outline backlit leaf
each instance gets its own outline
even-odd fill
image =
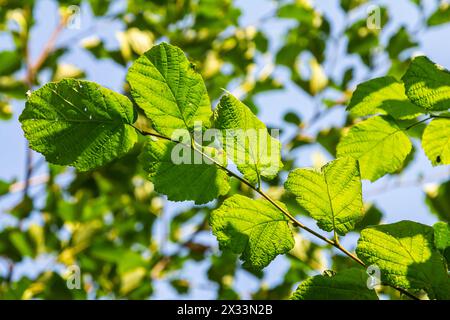
[[[267,266],[277,255],[286,253],[294,247],[294,240],[286,217],[270,203],[264,199],[255,200],[239,195],[234,195],[224,201],[220,207],[212,212],[210,219],[210,223],[214,234],[217,238],[221,247],[229,249],[235,253],[240,254],[245,265],[252,269],[261,269]]]
[[[426,109],[436,111],[440,111],[449,109],[450,99],[450,72],[444,68],[432,62],[431,60],[424,56],[419,56],[414,59],[402,79],[405,84],[406,93],[410,100],[419,106]]]
[[[422,289],[426,291],[431,298],[444,299],[450,299],[450,282],[443,256],[435,249],[433,228],[425,225],[410,221],[403,221],[392,224],[375,226],[363,230],[356,249],[358,257],[368,265],[375,265],[379,267],[381,272],[381,280],[391,285],[398,286],[408,289]]]
[[[343,270],[334,275],[318,275],[307,279],[301,283],[293,294],[291,299],[296,300],[378,300],[378,297],[375,291],[368,288],[367,284],[368,280],[368,274],[362,269],[351,268],[349,269]]]
[[[169,137],[178,129],[193,131],[195,121],[201,122],[203,127],[209,127],[212,113],[210,102],[203,79],[186,57],[182,50],[166,43],[155,46],[135,61],[128,71],[127,79],[130,84],[133,97],[137,103],[144,111],[147,117],[151,120],[154,127],[158,132]]]
[[[325,165],[321,170],[303,169],[296,169],[290,173],[285,185],[286,189],[293,193],[300,205],[308,211],[311,216],[317,221],[320,228],[326,231],[330,231],[335,230],[338,234],[343,235],[354,228],[356,223],[360,221],[363,217],[363,207],[360,175],[357,161],[352,158],[340,158]]]
[[[202,158],[199,153],[195,152],[189,147],[169,141],[161,140],[154,141],[149,138],[145,148],[140,157],[141,162],[150,180],[154,183],[156,191],[161,193],[167,195],[169,200],[176,201],[194,200],[196,204],[201,204],[206,203],[218,197],[227,193],[229,189],[228,176],[224,171],[219,169],[216,165]]]
[[[446,165],[450,164],[450,119],[433,119],[428,125],[425,129],[422,139],[422,145],[425,152],[428,157],[433,165]]]
[[[386,174],[395,172],[401,168],[407,156],[411,151],[412,145],[406,133],[396,124],[394,120],[388,117],[377,116],[356,124],[351,128],[347,135],[342,138],[337,148],[337,157],[349,156],[358,160],[360,165],[361,177],[373,181],[378,179]]]
[[[71,165],[82,171],[90,170],[105,164],[127,153],[133,146],[137,140],[137,135],[135,130],[132,126],[137,116],[130,100],[123,96],[92,82],[72,79],[66,79],[59,82],[49,83],[31,94],[19,119],[31,148],[43,154],[48,162],[61,165]]]
[[[274,178],[282,167],[281,156],[281,143],[270,135],[264,123],[259,120],[246,105],[230,94],[225,94],[221,99],[215,111],[215,127],[223,131],[222,140],[226,153],[248,180],[254,183],[258,182],[261,176],[270,179]]]

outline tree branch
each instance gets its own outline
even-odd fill
[[[156,133],[144,131],[133,126],[142,136],[151,136],[183,145],[194,150],[194,151],[199,153],[229,175],[237,179],[259,194],[268,201],[287,217],[289,218],[294,225],[304,230],[339,250],[364,268],[366,266],[363,261],[343,247],[338,241],[329,239],[308,227],[299,221],[290,213],[263,191],[260,187],[256,187],[245,179],[232,171],[214,159],[205,154],[200,150],[199,150],[192,145],[188,145]],[[414,300],[421,300],[404,289],[393,286],[390,286]]]

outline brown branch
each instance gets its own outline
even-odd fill
[[[38,57],[35,63],[33,65],[29,60],[28,48],[27,51],[27,66],[26,81],[30,90],[34,83],[35,77],[54,49],[56,42],[66,23],[66,20],[61,18],[60,21],[51,35],[44,47],[41,53]]]
[[[29,36],[24,46],[24,50],[26,67],[26,71],[25,82],[27,85],[29,90],[32,90],[33,86],[35,82],[36,75],[39,71],[49,56],[53,51],[58,37],[62,31],[66,23],[66,19],[61,17],[60,21],[47,42],[44,47],[41,53],[34,64],[32,64],[29,52]],[[23,188],[23,198],[27,197],[29,189],[31,179],[33,171],[33,156],[32,152],[27,142],[26,151],[25,176],[24,180],[25,184]]]

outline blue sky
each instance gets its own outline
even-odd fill
[[[419,152],[417,158],[407,171],[400,176],[383,178],[373,184],[365,182],[363,188],[365,201],[376,203],[385,214],[384,221],[391,222],[408,219],[428,224],[433,224],[436,220],[424,204],[423,184],[411,184],[419,175],[423,175],[428,183],[436,183],[448,179],[450,172],[448,167],[433,168],[417,144]],[[0,122],[0,139],[2,154],[0,158],[0,179],[23,179],[25,158],[25,141],[17,119],[23,107],[23,102],[14,102],[14,119],[7,122]],[[260,95],[257,100],[261,108],[260,118],[272,127],[281,127],[282,119],[287,110],[292,110],[300,113],[305,120],[310,119],[315,107],[302,91],[291,85],[284,90]],[[74,47],[61,61],[74,64],[87,71],[87,78],[110,88],[120,91],[124,80],[125,70],[112,62],[95,60],[87,53]],[[236,1],[243,11],[241,23],[247,26],[254,25],[267,33],[273,41],[272,53],[281,45],[280,40],[291,22],[285,21],[258,23],[261,17],[266,16],[275,6],[275,1],[259,0],[241,0]],[[450,48],[444,39],[449,39],[450,26],[434,28],[419,34],[420,49],[415,51],[425,54],[441,65],[450,68]],[[57,23],[57,8],[54,2],[49,0],[40,0],[38,4],[36,15],[37,24],[32,33],[31,55],[34,60]],[[105,39],[107,46],[116,47],[115,32],[122,29],[121,23],[108,21],[99,22],[94,20],[87,6],[82,6],[81,30],[65,30],[58,43],[64,42],[95,25],[95,33]],[[370,1],[374,4],[383,4],[390,8],[391,22],[384,31],[384,42],[401,25],[405,25],[412,29],[417,25],[418,13],[409,0],[385,1]],[[206,268],[206,264],[190,263],[185,270],[185,274],[194,283],[194,288],[188,298],[214,298],[213,292],[204,278],[190,276]],[[316,1],[318,6],[332,22],[334,28],[342,29],[346,22],[340,12],[337,0]],[[311,133],[335,125],[341,125],[345,114],[340,108],[332,112],[309,131]],[[269,284],[275,284],[287,267],[286,262],[280,257],[267,269],[265,281]],[[328,157],[319,146],[303,148],[296,153],[298,166],[310,166],[313,162],[313,154],[322,153]],[[162,238],[172,215],[190,204],[178,204],[170,203],[167,207],[163,220],[154,227]],[[249,298],[248,293],[256,287],[259,282],[244,273],[239,273],[236,283],[244,298]],[[171,298],[178,297],[165,282],[157,283],[157,298]],[[0,199],[0,227],[2,222],[1,211],[15,203],[20,195],[13,195]],[[355,57],[338,62],[333,74],[338,75],[342,73],[348,63],[355,62]],[[0,50],[11,47],[10,39],[0,33]],[[275,72],[277,77],[285,79],[289,76],[285,70],[281,68]],[[351,247],[357,239],[351,235],[344,243]],[[381,75],[387,70],[382,64],[373,77]],[[363,16],[366,12],[364,8],[355,13],[353,19]],[[111,12],[123,6],[123,1],[116,1]],[[361,64],[357,75],[362,78],[366,72]],[[211,236],[205,235],[199,238],[208,242],[215,241]],[[330,48],[329,56],[344,48]],[[432,1],[426,1],[428,12],[432,10]],[[309,226],[315,227],[314,221],[304,219]],[[45,165],[35,175],[43,174]],[[287,135],[292,134],[292,128],[287,130]],[[40,159],[39,155],[35,153],[34,160]],[[407,186],[397,188],[398,184]],[[31,190],[36,193],[37,187]]]

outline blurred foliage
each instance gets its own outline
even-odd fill
[[[251,25],[243,25],[241,10],[233,0],[127,0],[119,10],[112,10],[112,1],[58,1],[60,18],[63,24],[70,20],[70,6],[79,4],[88,9],[99,19],[121,23],[121,30],[116,35],[117,45],[113,50],[95,30],[69,41],[58,42],[47,52],[43,51],[41,64],[29,61],[28,53],[33,31],[39,22],[34,19],[37,0],[0,0],[0,35],[12,40],[13,48],[0,50],[0,120],[11,121],[14,111],[11,106],[12,100],[24,100],[27,89],[42,86],[45,73],[54,81],[67,77],[82,78],[88,73],[77,66],[63,62],[66,55],[74,48],[82,50],[96,61],[104,60],[111,61],[123,68],[152,46],[164,40],[182,48],[204,78],[210,97],[214,102],[223,92],[222,88],[234,88],[255,113],[260,109],[256,97],[260,94],[290,86],[297,88],[311,101],[315,113],[311,119],[303,120],[301,106],[295,105],[284,117],[286,126],[296,133],[285,142],[284,167],[281,176],[293,168],[298,149],[317,145],[334,158],[340,137],[355,120],[348,116],[341,127],[321,128],[314,135],[308,130],[333,110],[347,104],[356,83],[372,74],[380,65],[391,68],[388,73],[396,78],[403,74],[418,42],[417,32],[401,26],[383,43],[384,27],[390,23],[388,8],[380,8],[378,29],[367,26],[366,7],[368,0],[340,0],[339,12],[345,22],[344,28],[336,28],[333,20],[318,10],[312,0],[278,1],[275,9]],[[329,269],[342,270],[354,266],[353,262],[335,254],[330,266],[325,257],[332,250],[297,235],[295,247],[286,260],[289,267],[273,287],[260,280],[264,275],[243,269],[236,255],[226,251],[217,254],[215,242],[201,241],[202,236],[210,233],[207,220],[210,213],[223,199],[204,206],[189,206],[170,220],[167,234],[159,235],[156,226],[166,223],[164,206],[168,203],[155,192],[136,160],[142,144],[138,144],[128,155],[98,170],[82,173],[51,165],[47,165],[47,177],[36,193],[24,195],[9,211],[0,214],[12,218],[14,222],[6,226],[0,225],[0,299],[58,299],[113,298],[143,299],[153,297],[155,281],[165,280],[178,295],[190,294],[193,284],[181,272],[187,263],[206,263],[208,267],[205,277],[213,284],[210,288],[218,299],[242,298],[236,288],[236,274],[244,273],[258,281],[259,287],[250,297],[257,299],[286,299],[296,285],[310,275]],[[449,198],[449,181],[441,186],[427,192],[427,201],[431,211],[448,223],[450,215]],[[421,22],[420,29],[441,25],[450,21],[450,6],[444,3]],[[283,181],[278,178],[266,183],[272,197],[283,200],[294,212],[306,213],[280,187]],[[35,277],[17,272],[20,263],[50,255],[51,261]],[[287,30],[276,47],[263,24],[288,22]],[[384,213],[368,204],[366,217],[357,228],[379,223]],[[0,181],[0,197],[23,190],[24,186],[13,181]],[[73,278],[65,271],[76,264],[82,272],[80,288],[69,289],[67,284]],[[252,197],[252,191],[233,180],[233,192]],[[336,72],[336,63],[355,56],[340,74]],[[288,71],[288,79],[282,80],[275,74],[283,69]],[[31,215],[39,215],[39,223],[27,223]],[[411,1],[418,11],[422,10],[421,1]],[[397,293],[385,288],[387,295],[398,299]],[[357,68],[364,69],[363,75],[355,76]],[[38,39],[39,45],[44,46],[46,39]]]

